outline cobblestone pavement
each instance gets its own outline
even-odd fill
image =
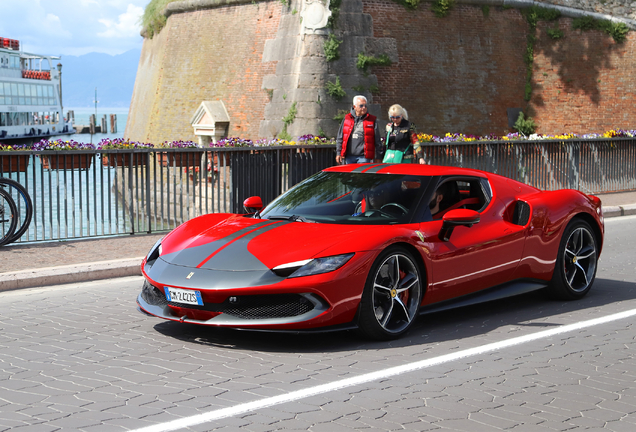
[[[636,308],[636,267],[632,244],[636,241],[635,216],[608,220],[606,241],[595,286],[589,295],[576,303],[547,301],[538,293],[423,317],[404,338],[391,342],[368,342],[352,332],[311,335],[287,335],[221,330],[161,321],[137,313],[134,301],[143,279],[134,277],[0,293],[0,431],[124,431],[167,422],[348,378],[536,332]],[[270,406],[187,428],[193,431],[261,431],[290,430],[329,431],[446,430],[471,432],[501,430],[523,431],[588,430],[633,431],[636,427],[636,333],[631,318],[578,330],[487,353],[475,355],[388,378]]]

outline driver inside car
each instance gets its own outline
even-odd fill
[[[359,216],[368,215],[371,210],[381,210],[383,206],[390,202],[390,194],[388,189],[382,186],[369,190],[363,193],[363,197],[356,207],[356,211],[352,216]]]

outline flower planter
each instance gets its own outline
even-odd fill
[[[0,171],[4,173],[19,172],[26,172],[30,156],[28,155],[12,155],[0,154]]]
[[[106,153],[102,155],[102,166],[119,167],[128,167],[133,166],[146,165],[147,161],[147,153]]]
[[[167,167],[167,166],[186,167],[196,167],[200,166],[202,153],[198,152],[165,152],[163,153],[157,153],[158,159],[162,166]]]
[[[90,168],[92,164],[94,153],[88,154],[71,154],[49,155],[40,155],[43,168],[47,170],[63,170],[86,169]]]

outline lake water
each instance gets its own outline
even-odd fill
[[[99,107],[98,105],[96,119],[97,125],[101,125],[101,118],[106,114],[107,125],[110,130],[110,114],[117,114],[117,133],[112,133],[109,129],[108,133],[99,133],[92,136],[89,134],[72,134],[60,136],[60,139],[66,140],[71,139],[78,142],[85,143],[91,143],[96,144],[101,140],[105,138],[115,139],[116,138],[123,138],[125,130],[129,109],[128,107],[109,108]],[[69,110],[73,110],[75,114],[75,125],[89,125],[90,115],[94,115],[96,112],[95,108],[79,108],[65,107],[64,110],[65,115]]]

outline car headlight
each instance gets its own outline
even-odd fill
[[[306,260],[280,265],[271,270],[279,276],[291,278],[314,275],[330,272],[335,270],[341,267],[353,257],[354,253],[340,255]]]
[[[164,238],[160,238],[154,245],[150,250],[146,258],[146,262],[150,262],[155,260],[161,255],[162,251],[162,247],[161,243],[163,239]]]

